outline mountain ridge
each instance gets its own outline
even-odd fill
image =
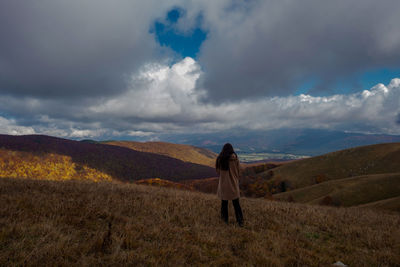
[[[165,136],[165,141],[194,145],[206,148],[218,153],[225,142],[229,142],[239,151],[245,153],[255,152],[258,153],[266,152],[275,153],[284,153],[300,155],[316,156],[344,149],[361,146],[384,143],[400,142],[400,135],[378,134],[370,134],[318,129],[299,128],[295,129],[284,128],[264,131],[258,130],[238,129],[225,132],[202,134],[188,134]]]
[[[155,141],[146,142],[124,141],[104,141],[103,144],[113,145],[130,148],[137,151],[153,153],[167,156],[182,160],[182,161],[194,163],[204,165],[211,167],[215,167],[215,161],[217,154],[209,150],[202,148],[189,145],[179,144],[174,144],[165,142]]]
[[[86,166],[106,174],[118,180],[125,181],[131,181],[148,178],[161,178],[173,181],[179,180],[204,178],[215,176],[215,170],[207,166],[192,163],[184,162],[178,159],[152,153],[136,151],[128,148],[121,147],[103,144],[82,142],[42,135],[28,135],[22,136],[0,135],[0,147],[4,150],[15,151],[15,162],[24,162],[24,158],[17,152],[27,152],[39,157],[43,157],[47,154],[54,154],[66,156],[75,164],[74,168],[79,168]],[[2,168],[8,168],[5,164]]]
[[[273,177],[271,178],[269,173],[265,172],[261,174],[264,177],[276,181],[280,180],[285,181],[290,188],[294,189],[314,184],[325,181],[356,176],[374,174],[395,173],[400,172],[400,143],[385,143],[351,148],[337,151],[314,157],[290,162],[278,167],[273,170]]]

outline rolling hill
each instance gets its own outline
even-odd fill
[[[400,172],[400,143],[389,143],[358,147],[330,153],[321,156],[290,162],[273,169],[273,175],[268,171],[261,174],[261,176],[274,182],[284,181],[287,188],[292,190],[308,186],[327,181],[352,177],[375,174],[396,173]]]
[[[122,141],[108,141],[101,143],[112,145],[124,147],[132,149],[136,151],[146,152],[158,154],[178,159],[183,161],[188,162],[209,166],[215,168],[215,161],[217,154],[209,150],[202,148],[192,146],[188,145],[177,144],[162,142],[144,142]]]
[[[87,181],[42,181],[26,179],[13,179],[1,178],[0,184],[0,266],[9,266],[161,266],[330,266],[339,260],[349,266],[399,266],[400,215],[359,208],[337,208],[245,198],[241,199],[245,222],[244,228],[237,227],[234,221],[233,209],[230,208],[230,221],[228,225],[219,220],[220,201],[213,195],[166,188],[117,183],[95,183]]]
[[[29,178],[52,180],[64,180],[73,179],[99,181],[120,181],[200,191],[215,194],[218,182],[214,168],[202,164],[214,165],[215,153],[190,146],[155,142],[144,143],[132,142],[81,142],[41,135],[19,136],[0,135],[0,177]],[[240,185],[242,196],[272,198],[312,204],[322,204],[346,206],[362,205],[399,211],[400,205],[397,198],[400,194],[400,143],[388,143],[347,149],[311,158],[284,163],[243,164],[243,171]],[[186,159],[185,162],[176,158]]]
[[[172,181],[212,177],[216,175],[214,168],[198,164],[186,162],[173,158],[157,154],[137,151],[127,148],[118,146],[94,143],[82,142],[42,135],[30,135],[22,136],[0,135],[0,177],[25,177],[41,179],[86,179],[91,176],[93,180],[109,180],[114,179],[122,181],[132,181],[149,178],[160,178]]]
[[[366,204],[366,206],[380,203],[381,208],[400,212],[400,200],[396,204],[394,200],[400,196],[400,173],[396,173],[392,174],[381,174],[369,175],[333,180],[282,193],[276,194],[274,195],[274,199],[288,200],[290,201],[311,204],[321,204],[343,206],[354,206]],[[394,201],[384,201],[389,199]]]
[[[400,212],[400,204],[399,206],[400,200],[400,196],[396,197],[395,197],[382,200],[374,202],[372,202],[358,206],[358,207],[362,207],[375,209],[380,210],[390,210]]]
[[[400,202],[394,201],[400,194],[400,143],[389,143],[348,149],[312,158],[284,163],[272,163],[242,164],[243,168],[240,186],[242,196],[251,197],[258,197],[312,204],[320,204],[342,206],[349,206],[366,205],[370,203],[372,207],[398,211],[400,207]],[[218,183],[218,177],[212,178],[180,181],[185,185],[198,191],[215,194]],[[383,201],[387,199],[393,199],[390,201]],[[284,193],[281,191],[289,191]]]
[[[400,202],[398,198],[400,194],[400,143],[387,143],[353,148],[339,151],[311,158],[290,162],[259,174],[249,186],[258,189],[259,195],[272,196],[266,192],[272,193],[274,199],[311,204],[318,204],[342,206],[355,206],[360,205],[391,210],[400,211]]]

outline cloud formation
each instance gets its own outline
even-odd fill
[[[34,134],[35,132],[35,130],[31,127],[18,126],[14,119],[8,119],[1,116],[0,117],[0,127],[1,131],[0,134],[6,134],[19,135]]]
[[[200,53],[199,62],[206,72],[198,85],[208,90],[210,99],[217,101],[268,95],[273,96],[290,94],[305,82],[314,81],[319,89],[327,89],[339,81],[354,79],[361,73],[382,68],[400,68],[400,34],[396,27],[400,24],[400,2],[395,0],[375,1],[371,0],[331,1],[308,0],[302,1],[290,0],[288,1],[224,1],[205,2],[199,9],[203,10],[204,18],[204,27],[209,31],[208,38],[204,43]]]
[[[119,0],[111,2],[106,0],[36,1],[4,0],[0,5],[0,94],[6,94],[47,98],[75,98],[103,96],[119,94],[126,89],[127,78],[147,63],[168,61],[170,55],[168,48],[160,46],[155,35],[151,30],[155,22],[164,19],[168,11],[177,7],[184,11],[174,26],[177,32],[188,34],[200,26],[209,34],[201,46],[198,60],[201,67],[205,71],[195,86],[208,91],[208,101],[218,102],[270,95],[286,95],[292,93],[303,83],[312,80],[319,82],[320,87],[341,79],[347,79],[369,70],[400,67],[400,34],[398,30],[400,23],[400,2],[396,0],[363,0],[324,2],[317,0],[294,1],[239,1],[231,0],[213,1],[153,0],[139,1]]]
[[[225,0],[217,1],[155,0],[137,1],[123,0],[109,1],[105,0],[37,1],[5,0],[0,2],[0,133],[42,133],[66,137],[83,138],[121,137],[152,138],[161,133],[206,132],[235,128],[254,129],[272,129],[287,127],[325,128],[350,131],[399,134],[400,107],[399,80],[395,79],[387,86],[380,84],[368,90],[346,94],[318,93],[327,96],[294,95],[299,86],[308,81],[316,81],[316,90],[327,88],[338,80],[351,79],[368,71],[385,68],[400,68],[400,34],[398,30],[400,23],[400,2],[396,0],[361,0],[325,2],[317,0],[260,1],[254,0],[247,1]],[[189,35],[200,26],[207,34],[197,58],[178,59],[171,49],[160,45],[152,29],[156,21],[164,21],[167,12],[177,7],[184,11],[173,26],[177,33]]]
[[[318,128],[371,133],[400,134],[400,126],[396,122],[400,109],[400,79],[394,79],[387,86],[379,84],[368,90],[347,95],[335,95],[320,97],[305,94],[282,97],[264,97],[254,100],[231,101],[220,104],[204,104],[201,100],[208,92],[196,89],[196,83],[203,73],[199,65],[193,58],[186,58],[173,65],[152,64],[144,66],[138,74],[132,75],[129,87],[124,93],[81,105],[73,106],[53,100],[7,98],[0,100],[0,105],[9,111],[18,110],[22,114],[36,114],[25,121],[24,127],[32,127],[36,131],[61,136],[80,138],[91,137],[98,138],[106,136],[127,136],[148,139],[167,133],[187,133],[212,132],[236,128],[263,130],[286,128]]]
[[[171,1],[144,1],[140,2],[125,0],[112,1],[100,0],[84,0],[58,1],[46,0],[36,1],[6,0],[0,2],[0,93],[24,96],[32,96],[46,98],[75,98],[111,95],[118,93],[126,88],[126,77],[150,60],[160,59],[157,55],[161,51],[149,29],[152,22],[158,17],[163,15],[171,5]]]

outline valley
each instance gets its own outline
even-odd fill
[[[310,156],[303,155],[299,155],[280,153],[257,152],[246,152],[238,151],[237,153],[239,158],[241,162],[246,163],[262,162],[262,161],[266,162],[267,161],[285,161],[301,159],[305,158],[309,158]]]

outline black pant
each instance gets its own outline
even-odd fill
[[[239,201],[239,198],[233,200],[232,201],[234,208],[237,222],[241,225],[242,223],[243,225],[243,216],[241,208]],[[222,200],[221,205],[221,216],[222,220],[228,223],[228,200]]]

